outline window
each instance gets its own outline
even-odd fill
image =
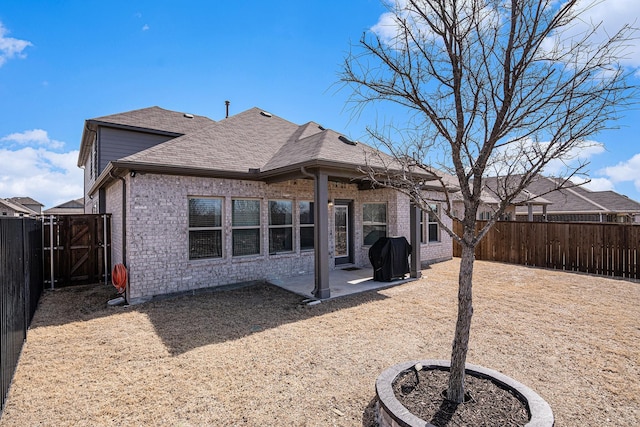
[[[223,256],[222,247],[222,199],[214,198],[189,198],[189,259],[216,258],[220,258]]]
[[[261,253],[260,236],[260,200],[238,199],[232,201],[232,250],[233,256],[257,255]]]
[[[293,206],[291,201],[283,200],[269,201],[269,253],[274,254],[293,251],[293,225],[292,221],[293,215]]]
[[[491,219],[492,213],[488,211],[483,211],[478,214],[478,219],[481,220],[487,220],[487,221]]]
[[[299,203],[299,215],[300,237],[300,250],[314,250],[314,202],[303,201]]]
[[[437,204],[430,204],[431,211],[423,212],[421,219],[421,243],[430,242],[440,242],[440,228],[436,218],[440,217],[440,206]],[[425,229],[424,225],[425,219],[427,226]]]
[[[387,224],[386,211],[386,203],[370,203],[368,204],[363,204],[363,241],[364,245],[371,245],[377,241],[381,237],[386,237]]]

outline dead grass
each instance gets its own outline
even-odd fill
[[[0,424],[4,426],[54,425],[161,425],[184,426],[215,425],[242,426],[363,426],[363,413],[375,397],[374,384],[379,372],[400,361],[428,358],[448,359],[453,334],[458,260],[454,260],[425,269],[423,279],[375,293],[356,295],[310,307],[301,305],[299,297],[267,285],[152,302],[134,307],[105,307],[113,288],[107,285],[63,290],[45,294],[30,330]],[[533,388],[552,405],[558,426],[640,425],[640,326],[639,321],[640,283],[484,262],[475,263],[475,311],[468,361],[503,372]]]

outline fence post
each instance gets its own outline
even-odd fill
[[[23,340],[26,340],[27,336],[27,330],[29,325],[28,304],[27,302],[30,301],[30,294],[29,290],[30,278],[30,270],[28,260],[29,255],[28,250],[29,245],[27,242],[26,221],[23,217],[21,220],[22,238],[22,274],[24,279],[22,284],[24,297],[23,312],[24,319],[23,326]]]
[[[108,278],[108,272],[110,268],[107,264],[108,260],[107,245],[107,214],[102,214],[103,222],[103,253],[104,283],[107,284]]]
[[[50,289],[53,290],[55,281],[54,274],[54,216],[50,214],[50,229],[49,227],[50,235]]]

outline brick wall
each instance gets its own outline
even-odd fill
[[[435,242],[427,242],[421,244],[421,258],[423,265],[426,264],[448,260],[452,258],[452,238],[447,232],[440,228],[439,241]],[[445,225],[451,230],[453,226],[453,220],[443,213],[444,208],[441,206],[441,211],[440,218]],[[427,192],[425,196],[427,198],[442,200],[442,196],[438,197],[435,192]]]
[[[136,302],[157,295],[254,280],[266,280],[314,273],[314,251],[301,251],[299,247],[298,201],[313,201],[313,182],[309,180],[297,180],[274,184],[260,182],[151,174],[138,174],[134,177],[127,176],[127,262],[129,270],[129,301]],[[362,203],[382,202],[387,204],[388,235],[409,237],[409,201],[405,196],[392,190],[384,189],[359,191],[355,184],[330,182],[327,207],[329,214],[329,230],[330,266],[334,269],[333,258],[333,208],[335,200],[351,200],[353,208],[354,265],[369,266],[368,246],[363,246],[362,225]],[[215,259],[189,260],[188,239],[188,200],[189,196],[200,197],[219,197],[223,199],[223,257]],[[258,198],[261,202],[261,256],[231,257],[231,199],[240,198]],[[293,200],[294,236],[294,249],[292,253],[268,255],[268,200]],[[106,190],[107,211],[113,214],[113,263],[122,261],[122,229],[121,182],[117,181]],[[437,244],[422,245],[422,256],[425,261],[451,258],[451,239],[444,239]]]

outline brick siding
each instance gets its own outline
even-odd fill
[[[299,247],[298,201],[314,201],[313,184],[312,180],[296,180],[273,184],[251,181],[150,174],[138,174],[134,177],[127,175],[127,264],[129,271],[129,302],[137,302],[157,295],[255,280],[267,280],[314,273],[314,251],[301,251]],[[362,267],[370,266],[368,258],[368,246],[363,246],[362,225],[362,203],[378,202],[387,204],[387,235],[409,237],[409,199],[402,194],[388,189],[367,190],[359,191],[355,184],[330,182],[327,206],[329,213],[329,229],[330,267],[335,268],[333,260],[334,235],[333,208],[335,200],[351,200],[353,208],[354,265]],[[190,260],[188,244],[188,198],[193,197],[219,197],[223,199],[223,258]],[[261,200],[261,255],[232,258],[231,215],[231,198],[253,198]],[[291,200],[293,204],[293,253],[268,255],[268,200]],[[122,181],[114,181],[106,191],[106,211],[112,214],[112,257],[114,263],[122,262]],[[443,232],[441,242],[420,245],[422,260],[427,263],[451,258],[451,239]]]

